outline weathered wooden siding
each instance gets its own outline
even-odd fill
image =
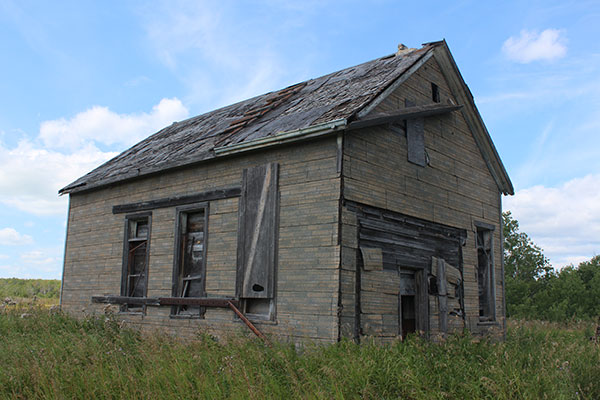
[[[346,135],[344,145],[343,174],[343,195],[345,199],[409,215],[466,230],[468,235],[463,251],[466,324],[474,333],[492,330],[497,334],[501,334],[504,321],[501,263],[500,218],[500,196],[499,191],[460,111],[449,114],[425,118],[425,146],[430,162],[428,166],[422,167],[408,162],[406,135],[402,126],[382,126],[362,129]],[[497,324],[479,324],[477,273],[477,257],[474,220],[494,225],[494,257]],[[441,102],[445,103],[450,99],[454,100],[436,62],[431,59],[372,112],[390,112],[404,108],[407,100],[419,105],[432,103],[431,82],[439,87]],[[350,311],[353,307],[354,295],[357,224],[348,210],[342,210],[342,280],[341,293],[342,305],[341,316],[342,334],[349,336],[354,318]],[[431,325],[433,334],[438,327]],[[431,304],[431,310],[436,309],[437,305]]]
[[[112,214],[112,207],[116,205],[197,193],[220,188],[240,185],[244,167],[279,162],[280,219],[276,275],[276,322],[255,323],[265,333],[296,341],[308,340],[334,342],[338,337],[339,248],[337,239],[340,180],[336,167],[336,140],[332,138],[294,146],[245,155],[116,185],[104,189],[71,195],[62,303],[65,310],[76,314],[102,312],[105,306],[91,303],[91,295],[119,294],[122,263],[124,214]],[[209,202],[206,289],[208,295],[235,296],[236,260],[239,197]],[[199,332],[221,335],[248,330],[228,309],[208,308],[204,319],[170,319],[170,307],[147,307],[146,315],[119,314],[119,318],[147,330],[162,329],[181,336],[192,336]],[[150,237],[148,296],[171,296],[175,234],[176,207],[152,209],[152,229]]]

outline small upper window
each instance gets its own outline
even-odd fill
[[[440,95],[439,88],[435,83],[431,83],[432,99],[433,102],[438,103],[440,102]]]
[[[126,219],[124,249],[123,270],[121,290],[122,295],[128,297],[146,297],[148,274],[149,245],[151,216],[146,214],[145,215],[129,216]],[[121,311],[132,311],[139,312],[144,311],[143,306],[130,304],[125,304]]]

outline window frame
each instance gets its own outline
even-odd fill
[[[476,273],[478,292],[478,307],[479,313],[478,317],[480,323],[492,323],[496,322],[496,295],[495,280],[494,251],[494,236],[495,226],[484,222],[474,221],[475,228],[475,247],[477,254],[477,264]],[[489,285],[489,290],[483,291],[489,295],[487,302],[487,307],[482,316],[482,297],[480,293],[481,289],[481,283],[479,277],[482,266],[480,263],[480,250],[486,254],[487,264],[483,267],[488,269],[486,285]],[[486,249],[485,243],[480,243],[479,237],[480,233],[485,234],[489,234],[489,249]]]
[[[203,211],[204,215],[203,255],[202,264],[201,279],[203,283],[202,289],[203,297],[206,297],[206,282],[207,260],[208,236],[209,210],[209,202],[202,202],[176,207],[175,212],[175,232],[173,265],[172,280],[172,288],[171,295],[175,298],[180,298],[180,283],[182,271],[181,269],[183,252],[182,249],[182,236],[181,232],[182,226],[182,216],[196,212]],[[200,306],[198,314],[181,314],[180,311],[181,306],[172,306],[170,316],[171,318],[188,319],[199,319],[204,318],[206,309]]]
[[[152,212],[144,212],[142,213],[129,214],[125,216],[124,228],[122,264],[121,283],[121,296],[130,297],[138,297],[140,296],[130,296],[129,293],[128,280],[130,273],[130,259],[129,255],[130,247],[130,232],[131,223],[146,220],[148,227],[148,231],[146,239],[145,269],[144,284],[144,294],[141,298],[147,297],[149,274],[149,265],[152,225]],[[133,313],[137,314],[146,312],[146,305],[133,309],[127,304],[123,304],[121,308],[121,312]]]

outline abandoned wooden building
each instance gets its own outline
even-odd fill
[[[167,126],[59,191],[70,196],[61,302],[62,310],[73,313],[101,313],[109,303],[123,321],[143,329],[162,329],[188,338],[202,331],[217,336],[246,330],[245,318],[261,332],[278,340],[331,342],[346,338],[375,337],[384,342],[415,332],[434,337],[468,329],[475,334],[503,336],[505,324],[501,212],[501,195],[513,194],[513,186],[445,41],[424,44],[419,50],[402,47],[394,54],[247,100]]]

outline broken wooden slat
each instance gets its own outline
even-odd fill
[[[374,248],[361,246],[360,249],[363,259],[363,267],[365,271],[379,271],[383,270],[383,263],[382,248]]]

